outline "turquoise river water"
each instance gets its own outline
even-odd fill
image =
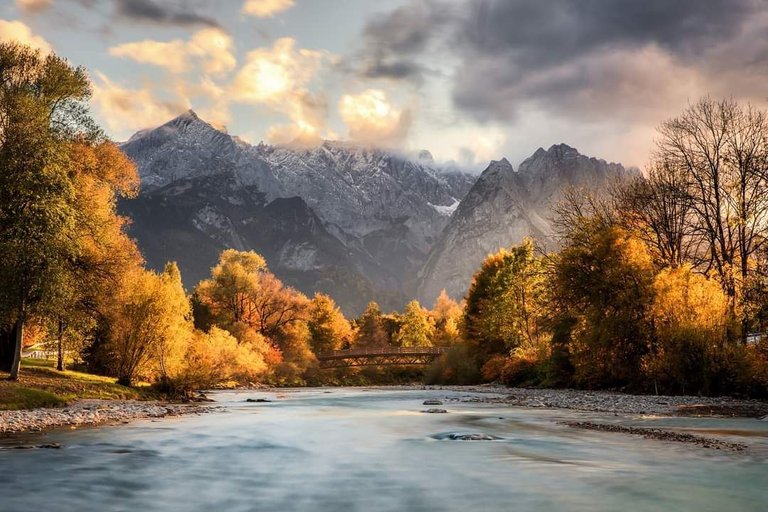
[[[422,414],[424,399],[468,398],[471,393],[430,390],[372,390],[337,388],[274,392],[217,392],[212,395],[224,410],[212,414],[135,422],[127,425],[51,432],[31,442],[60,443],[63,448],[28,450],[0,449],[0,512],[179,511],[183,512],[398,511],[768,511],[768,421],[741,419],[664,418],[508,407],[482,403],[445,401],[446,414]],[[702,435],[718,435],[750,445],[746,453],[733,453],[621,434],[578,430],[557,423],[564,420],[584,420],[678,429]],[[492,440],[463,441],[451,439],[451,434],[483,434]],[[271,403],[246,403],[246,398],[269,398]]]

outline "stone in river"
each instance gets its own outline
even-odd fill
[[[421,411],[423,413],[436,414],[447,413],[448,411],[444,409],[434,408],[433,408]]]
[[[443,402],[439,400],[430,399],[423,401],[423,405],[443,405]]]
[[[246,401],[246,402],[251,403],[267,403],[271,402],[271,400],[263,398],[258,398],[256,399],[252,398],[248,398]]]

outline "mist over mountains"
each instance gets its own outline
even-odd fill
[[[568,186],[598,187],[627,172],[621,165],[580,155],[577,150],[562,144],[538,150],[515,170],[507,160],[493,161],[480,176],[437,165],[426,151],[413,158],[382,150],[329,141],[311,149],[249,144],[210,125],[190,111],[157,128],[136,133],[121,147],[138,165],[142,186],[139,198],[121,202],[120,211],[134,220],[130,228],[150,266],[160,269],[167,260],[178,261],[188,289],[208,275],[222,249],[254,250],[264,255],[271,270],[284,281],[310,295],[317,290],[331,294],[348,314],[357,314],[369,300],[377,300],[384,309],[399,308],[414,295],[429,305],[443,287],[458,300],[462,297],[477,266],[487,254],[531,235],[545,244],[551,243],[551,205]]]

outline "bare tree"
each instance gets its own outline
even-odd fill
[[[615,195],[620,222],[643,239],[655,254],[656,260],[663,266],[677,267],[687,262],[696,262],[701,239],[693,227],[693,210],[690,197],[687,190],[687,176],[677,168],[662,160],[658,160],[651,163],[647,170],[646,176],[638,176],[617,189]]]
[[[732,100],[715,101],[709,98],[704,98],[684,111],[682,115],[666,122],[659,129],[660,136],[656,158],[657,165],[662,162],[665,174],[685,176],[684,183],[679,184],[685,191],[692,215],[690,219],[690,233],[701,238],[704,250],[702,271],[713,274],[719,279],[735,313],[741,300],[740,288],[749,278],[751,259],[765,242],[764,234],[768,225],[768,121],[765,112],[756,109],[750,105],[742,106]],[[742,323],[746,328],[746,318],[742,316]]]

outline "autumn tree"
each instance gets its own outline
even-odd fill
[[[442,290],[438,296],[432,309],[430,315],[435,325],[434,344],[441,346],[449,346],[459,342],[461,337],[460,328],[463,312],[462,306],[448,296],[446,290]]]
[[[544,298],[545,284],[542,263],[535,255],[533,241],[527,238],[522,244],[505,249],[487,257],[473,278],[467,296],[464,320],[468,339],[476,344],[479,364],[483,364],[494,354],[508,354],[514,349],[523,345],[540,345],[544,339]]]
[[[718,282],[695,272],[687,264],[680,267],[664,269],[655,276],[653,284],[653,298],[648,311],[654,333],[649,352],[643,362],[644,370],[653,382],[655,391],[682,393],[710,393],[718,390],[714,388],[723,361],[728,359],[727,332],[729,320],[729,301]]]
[[[12,380],[18,377],[24,326],[30,316],[39,314],[42,308],[56,299],[59,292],[73,286],[67,264],[78,257],[76,192],[69,170],[68,146],[74,139],[93,140],[100,135],[88,114],[86,102],[91,94],[85,69],[72,67],[63,59],[14,43],[0,43],[0,166],[3,170],[0,176],[0,317],[6,326],[11,326],[15,334],[13,356],[9,369]]]
[[[177,371],[183,360],[185,341],[189,336],[192,328],[189,302],[184,291],[176,264],[169,264],[161,274],[146,270],[138,269],[126,276],[104,312],[108,329],[107,350],[112,371],[120,383],[130,385],[139,377],[156,377],[163,381]]]
[[[258,343],[243,343],[227,331],[213,326],[208,332],[196,331],[192,334],[186,347],[183,362],[172,381],[175,390],[179,392],[210,387],[218,384],[232,381],[244,383],[257,381],[264,375],[268,368],[264,355],[258,348]]]
[[[222,252],[219,262],[212,270],[212,277],[198,284],[195,294],[197,298],[211,310],[218,324],[224,327],[236,323],[244,323],[255,329],[267,338],[273,338],[282,330],[294,323],[305,320],[308,301],[304,295],[285,285],[276,277],[268,271],[264,258],[252,251],[245,252],[231,249]]]
[[[434,326],[426,310],[420,304],[416,299],[407,304],[401,319],[399,330],[395,333],[394,340],[396,345],[404,347],[412,347],[431,346],[433,343],[434,331]]]
[[[701,271],[716,276],[730,300],[734,316],[739,314],[741,288],[749,277],[752,257],[765,243],[765,227],[768,223],[768,114],[750,105],[743,106],[732,100],[716,101],[710,98],[704,98],[684,111],[681,115],[665,122],[659,130],[658,148],[654,159],[670,173],[684,174],[686,181],[683,186],[688,197],[693,215],[692,227],[703,242],[703,247],[698,256],[702,257]],[[742,314],[742,335],[745,339],[748,319]]]
[[[357,333],[355,345],[361,347],[370,347],[383,346],[389,343],[388,337],[383,325],[382,314],[378,304],[373,302],[369,302],[361,316],[356,320],[357,328]]]
[[[353,334],[351,326],[331,297],[317,292],[310,302],[308,318],[308,325],[312,349],[315,353],[319,353],[337,350],[351,343]]]
[[[692,201],[687,189],[688,179],[686,172],[660,159],[651,163],[648,167],[645,176],[638,176],[617,189],[615,199],[621,224],[645,242],[651,250],[657,263],[661,266],[679,267],[687,263],[693,263],[699,260],[701,237],[694,224],[694,213]]]
[[[641,359],[649,352],[651,328],[648,322],[648,313],[653,296],[652,285],[655,272],[650,254],[645,244],[618,226],[607,227],[598,222],[590,224],[586,218],[574,225],[573,229],[581,231],[569,237],[571,241],[554,259],[552,281],[554,324],[568,327],[569,333],[557,333],[570,340],[568,348],[575,368],[577,383],[588,386],[618,386],[638,383],[641,379]]]
[[[208,306],[219,323],[236,323],[240,322],[251,323],[253,314],[253,307],[251,298],[259,292],[261,274],[266,271],[266,262],[262,256],[252,251],[238,251],[234,249],[227,249],[221,253],[218,264],[211,269],[211,278],[198,283],[196,294],[202,303]]]

